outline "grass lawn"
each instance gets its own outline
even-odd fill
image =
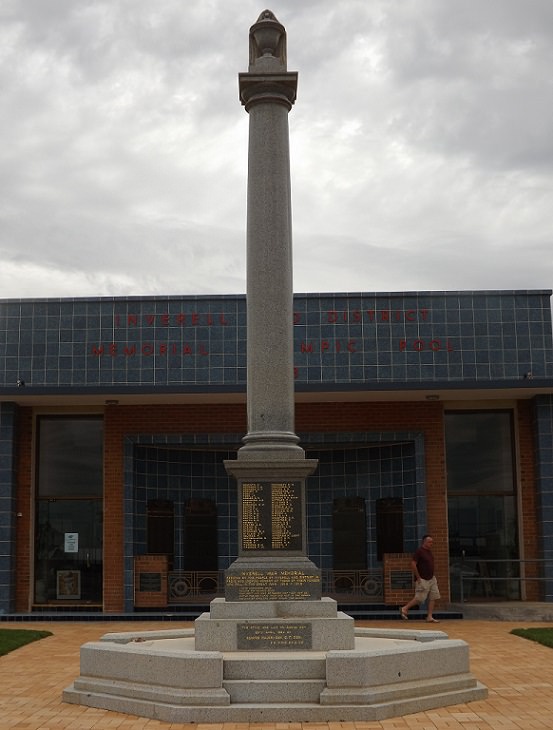
[[[53,634],[49,631],[9,629],[0,629],[0,657],[20,647],[51,635]]]
[[[548,647],[553,648],[553,628],[523,628],[519,629],[513,629],[510,633],[536,642]]]

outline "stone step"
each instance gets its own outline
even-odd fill
[[[320,696],[325,687],[325,681],[321,679],[274,680],[223,680],[223,687],[231,697],[231,705],[238,704],[271,704],[282,703],[288,705],[298,703],[310,703],[319,704]]]
[[[294,656],[273,654],[261,656],[248,653],[247,656],[225,657],[223,663],[223,679],[228,680],[280,680],[313,679],[325,680],[326,676],[326,656],[322,653],[316,653],[310,656],[303,653]]]
[[[442,696],[448,693],[475,691],[479,685],[473,675],[469,673],[454,676],[423,678],[409,682],[393,683],[377,687],[347,688],[340,687],[331,689],[327,687],[321,694],[320,700],[322,705],[364,704],[374,706],[386,703],[403,702],[422,697]]]

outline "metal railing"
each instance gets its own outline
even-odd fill
[[[461,556],[459,560],[450,564],[451,597],[453,601],[493,600],[502,601],[523,600],[542,601],[553,595],[553,560],[537,559],[532,560],[494,559]],[[382,569],[362,570],[327,570],[321,572],[323,594],[344,603],[378,603],[384,601],[384,584]],[[169,605],[208,604],[214,597],[225,596],[225,570],[215,571],[170,571],[168,575],[168,601]]]
[[[382,570],[333,570],[321,572],[323,595],[343,601],[365,603],[375,603],[383,600],[383,575]],[[209,603],[213,598],[224,595],[224,579],[225,571],[169,571],[168,576],[168,604],[173,605],[184,605],[192,603]]]
[[[553,583],[553,561],[544,559],[493,559],[461,556],[459,561],[450,563],[450,574],[452,599],[464,602],[474,600],[497,600],[502,601],[521,600],[544,601],[551,590]]]

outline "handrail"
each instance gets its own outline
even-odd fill
[[[502,584],[510,584],[514,587],[511,593],[517,592],[516,597],[511,594],[510,599],[525,600],[529,591],[533,592],[532,600],[543,600],[544,590],[539,585],[536,589],[536,584],[543,584],[553,580],[553,560],[541,558],[529,559],[507,558],[467,557],[463,552],[458,563],[453,562],[450,567],[451,582],[454,583],[455,573],[457,573],[460,603],[467,602],[466,589],[467,584],[476,585],[481,585],[484,598],[502,597],[500,588]]]

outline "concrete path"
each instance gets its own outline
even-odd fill
[[[456,620],[442,622],[436,628],[443,630],[451,637],[468,641],[471,654],[471,669],[478,679],[488,687],[489,696],[487,700],[389,719],[380,722],[352,723],[283,723],[174,725],[154,720],[62,703],[61,692],[79,673],[79,647],[84,642],[97,639],[105,633],[135,630],[151,630],[168,626],[149,622],[80,622],[2,623],[0,628],[47,629],[54,635],[0,658],[0,730],[84,730],[176,728],[190,728],[200,730],[533,730],[553,730],[553,650],[509,634],[511,628],[553,625],[534,622],[516,622]],[[359,622],[355,625],[398,629],[398,622]],[[427,624],[413,620],[410,627],[425,628]],[[191,623],[183,622],[182,626],[191,627]]]

